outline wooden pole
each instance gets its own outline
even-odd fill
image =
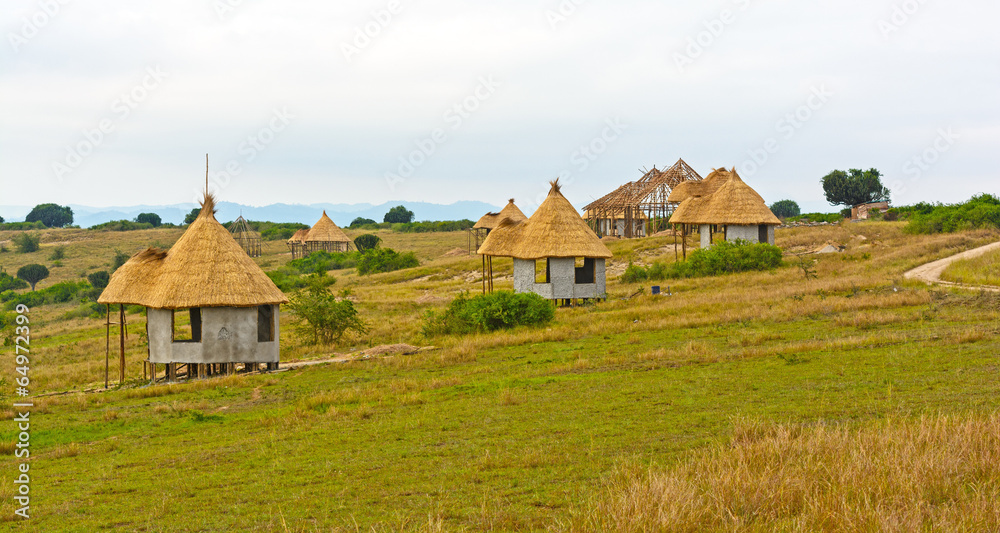
[[[120,342],[120,383],[124,385],[125,373],[125,315],[124,304],[119,304],[120,310],[119,316]]]
[[[108,389],[109,387],[109,371],[110,337],[110,305],[106,305],[106,371],[105,388]]]
[[[675,262],[678,262],[679,260],[678,252],[677,247],[677,225],[675,224],[673,229],[674,239],[675,258]]]
[[[486,257],[484,254],[482,257],[482,288],[483,294],[486,294]]]
[[[686,251],[687,229],[687,225],[683,223],[682,228],[682,245],[683,257],[686,261]]]

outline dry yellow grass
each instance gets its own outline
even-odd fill
[[[1000,531],[1000,414],[957,417],[938,416],[909,420],[888,419],[859,429],[821,424],[812,427],[771,425],[744,420],[736,421],[731,444],[695,453],[667,470],[622,469],[608,482],[603,493],[561,528],[566,531],[654,531],[677,532],[725,531],[830,531],[853,532],[890,531]]]
[[[941,280],[970,285],[983,285],[1000,286],[1000,250],[994,251],[972,258],[955,261],[942,272]]]

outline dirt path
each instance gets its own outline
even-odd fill
[[[904,279],[914,279],[923,281],[929,284],[938,284],[955,287],[977,290],[985,290],[989,291],[1000,292],[1000,287],[968,285],[944,281],[939,279],[944,270],[952,263],[957,260],[973,258],[984,254],[994,250],[1000,249],[1000,241],[990,244],[922,265],[904,273]]]

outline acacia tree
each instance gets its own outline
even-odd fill
[[[41,221],[45,226],[52,228],[63,227],[72,224],[73,220],[73,211],[67,206],[61,206],[51,203],[36,205],[26,217],[24,221],[29,222]]]
[[[355,248],[359,251],[363,251],[373,249],[378,247],[381,240],[378,236],[371,234],[362,234],[354,239]]]
[[[890,191],[880,182],[881,174],[877,169],[872,168],[866,171],[858,169],[851,169],[846,172],[839,170],[835,170],[823,177],[821,181],[827,201],[832,205],[843,205],[849,207],[872,202],[887,201],[890,197]]]
[[[191,224],[198,216],[201,210],[201,208],[196,207],[190,212],[186,215],[183,221],[184,224]]]
[[[49,270],[44,265],[36,264],[29,264],[21,267],[17,272],[17,277],[29,283],[33,292],[35,289],[36,283],[48,277],[49,275]]]
[[[786,218],[798,216],[800,213],[800,208],[796,201],[785,199],[787,200],[780,200],[774,203],[770,207],[770,209],[774,215],[780,218]]]

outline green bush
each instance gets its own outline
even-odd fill
[[[94,225],[89,228],[90,230],[101,231],[119,231],[117,232],[151,229],[155,227],[152,223],[144,222],[138,222],[122,219],[124,220],[116,220]]]
[[[366,275],[376,273],[388,272],[418,266],[420,263],[413,252],[400,253],[388,248],[376,248],[361,252],[357,265],[357,271],[359,275]]]
[[[630,262],[623,274],[619,277],[622,283],[634,283],[644,281],[650,277],[647,270],[639,266],[635,265],[630,260]]]
[[[38,234],[28,233],[22,233],[12,238],[12,240],[19,253],[31,253],[37,251],[40,246],[40,237]]]
[[[947,233],[971,229],[990,228],[1000,228],[1000,198],[990,194],[981,194],[972,197],[968,202],[953,204],[930,204],[922,203],[909,208],[900,209],[908,215],[909,222],[905,228],[906,232],[913,234],[924,234]]]
[[[0,230],[16,231],[37,230],[46,229],[46,226],[41,222],[10,222],[6,223],[0,224]]]
[[[545,325],[554,318],[554,308],[551,302],[534,293],[514,293],[510,291],[499,291],[476,296],[470,298],[466,292],[460,293],[442,313],[430,311],[425,315],[425,322],[422,330],[425,336],[431,336],[455,333],[459,334],[500,330],[525,325]]]
[[[354,239],[354,245],[358,251],[363,251],[373,249],[378,247],[382,239],[373,234],[362,234]]]
[[[4,271],[0,270],[0,293],[7,291],[9,291],[28,288],[28,282],[10,275]]]
[[[628,283],[646,280],[658,281],[662,280],[712,276],[749,271],[771,270],[783,265],[781,248],[765,243],[752,243],[742,240],[731,242],[720,242],[707,249],[696,249],[686,261],[665,264],[656,262],[646,269],[630,264],[621,278],[622,283]]]
[[[62,303],[74,301],[90,300],[90,293],[93,289],[90,284],[85,281],[79,282],[60,282],[46,288],[24,293],[17,293],[13,291],[5,291],[0,294],[0,301],[4,302],[5,309],[12,310],[20,303],[32,308],[48,304]]]
[[[87,275],[87,279],[94,288],[99,289],[104,289],[108,285],[110,278],[110,274],[106,271],[97,271]]]
[[[112,259],[111,267],[110,272],[113,273],[126,262],[132,257],[121,250],[116,248],[114,251],[114,255]]]
[[[361,335],[368,331],[367,325],[360,317],[349,296],[349,292],[344,291],[339,298],[323,287],[312,285],[308,289],[298,292],[291,296],[289,306],[293,314],[299,332],[316,343],[331,344],[339,341],[347,331],[352,330]]]
[[[378,224],[375,220],[362,217],[356,217],[350,224],[348,227],[351,229],[354,229],[365,226],[375,226]]]
[[[284,267],[292,273],[299,274],[310,274],[314,272],[336,270],[356,267],[359,254],[356,252],[329,252],[320,250],[313,252],[301,258],[290,261]]]
[[[54,261],[58,261],[65,258],[65,246],[56,246],[52,251],[49,257],[50,260]]]
[[[806,221],[811,222],[819,222],[838,223],[845,218],[842,213],[809,213],[796,216],[788,217],[787,220],[793,222],[802,222]]]

